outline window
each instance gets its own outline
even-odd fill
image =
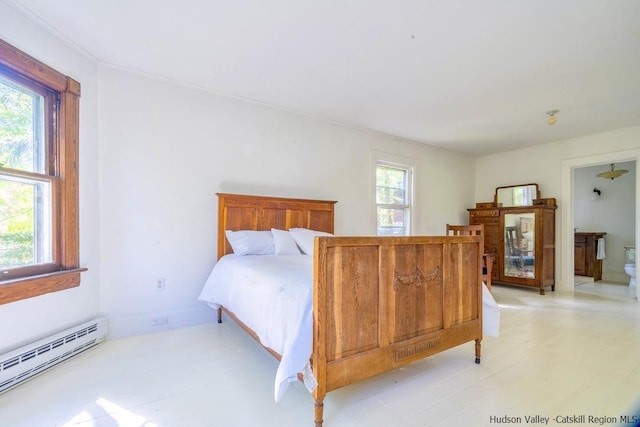
[[[0,304],[11,302],[79,285],[80,278],[78,239],[78,119],[80,84],[0,40]]]
[[[376,163],[376,185],[377,235],[386,236],[409,235],[410,231],[411,208],[412,198],[412,166],[383,162],[378,160]]]

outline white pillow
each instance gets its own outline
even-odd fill
[[[289,231],[295,241],[302,251],[304,253],[307,255],[313,255],[314,236],[332,236],[332,234],[326,232],[318,231],[302,228],[293,228],[289,230]]]
[[[236,255],[272,255],[275,253],[273,236],[271,231],[260,231],[246,230],[236,231],[226,230],[225,233],[228,240],[233,250]]]
[[[273,237],[276,255],[300,255],[300,251],[293,237],[288,231],[276,229],[271,228],[271,232]]]

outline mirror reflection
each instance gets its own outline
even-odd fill
[[[538,198],[538,191],[537,184],[528,184],[524,185],[501,187],[496,188],[496,200],[499,206],[505,207],[522,206],[532,206],[534,199]]]
[[[535,250],[534,246],[535,220],[535,213],[514,213],[512,214],[505,214],[504,218],[505,222],[504,249],[505,258],[504,263],[504,273],[506,276],[523,278],[535,278]]]

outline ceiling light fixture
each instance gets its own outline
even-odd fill
[[[628,170],[614,170],[614,163],[610,164],[610,170],[608,171],[597,174],[597,177],[599,177],[612,180],[620,176],[629,172]]]
[[[560,111],[558,110],[551,110],[546,112],[546,114],[549,116],[547,120],[548,125],[554,125],[557,121],[557,119],[556,114]]]

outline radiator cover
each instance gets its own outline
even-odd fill
[[[0,394],[24,382],[29,379],[103,341],[107,334],[107,318],[98,318],[60,332],[4,354],[0,356]]]

